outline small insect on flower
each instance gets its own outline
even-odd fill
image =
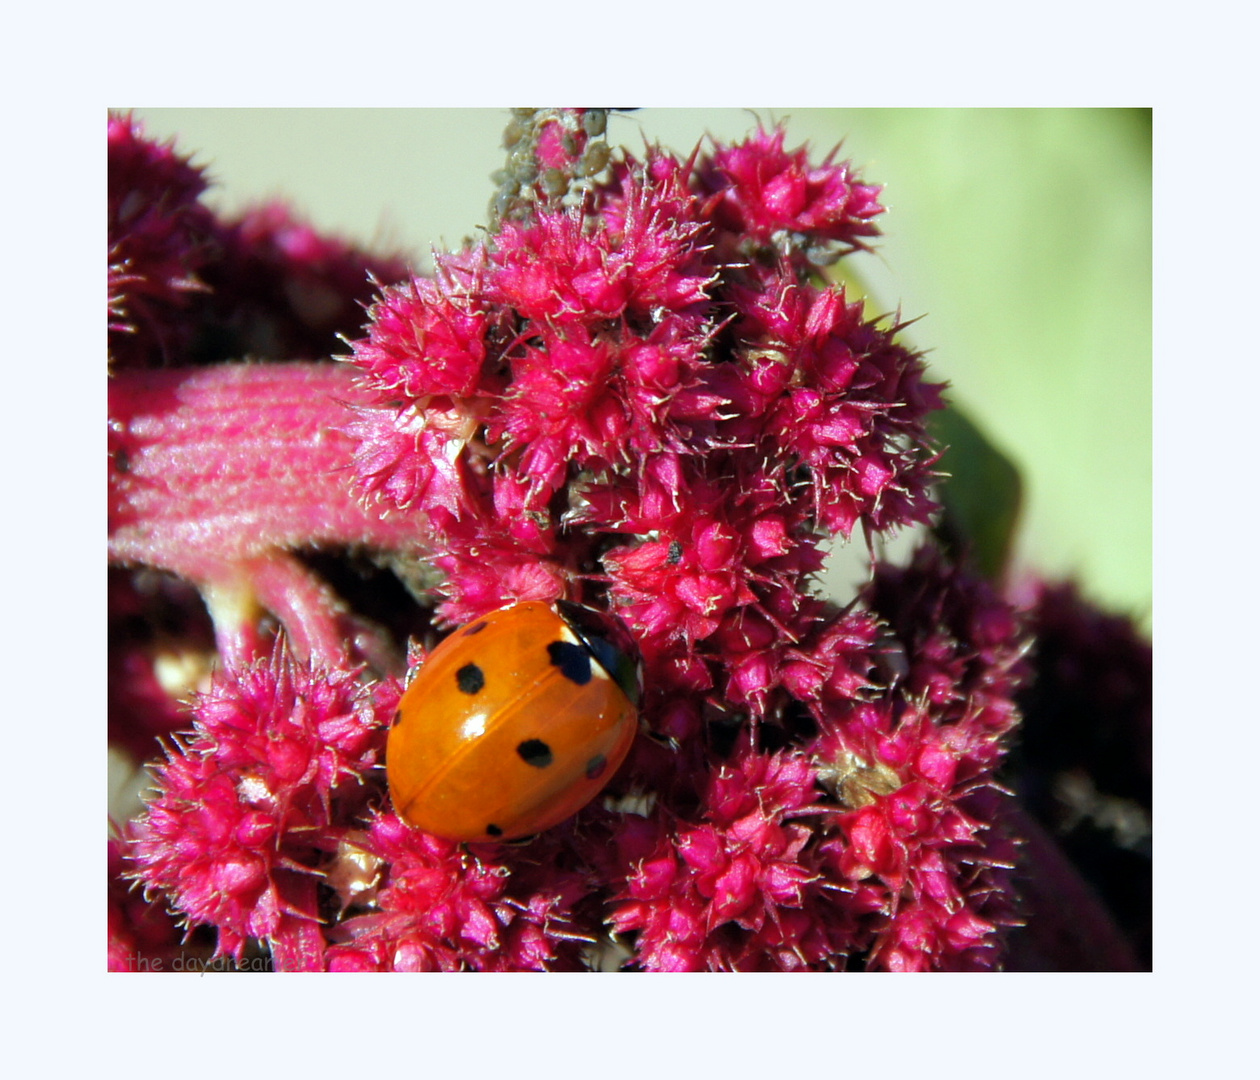
[[[543,831],[577,812],[599,793],[623,761],[634,739],[641,693],[641,667],[634,641],[622,627],[577,604],[561,600],[555,605],[530,601],[495,611],[453,632],[430,654],[402,697],[388,738],[386,767],[391,799],[399,814],[408,824],[447,839],[466,841],[505,841]]]

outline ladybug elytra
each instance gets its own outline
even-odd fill
[[[386,767],[389,790],[396,811],[408,824],[448,839],[464,841],[510,840],[540,832],[566,819],[593,799],[621,765],[634,739],[642,684],[637,652],[625,628],[604,620],[591,610],[564,600],[551,604],[532,601],[497,610],[453,632],[431,652],[403,694],[388,737]]]

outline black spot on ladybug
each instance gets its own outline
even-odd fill
[[[402,715],[401,708],[394,713],[391,723],[391,726],[397,725],[401,719]]]
[[[566,678],[578,685],[586,685],[592,678],[591,660],[590,655],[586,648],[566,641],[552,641],[547,647],[553,666],[558,667]]]
[[[485,677],[481,668],[472,662],[460,668],[456,673],[456,682],[460,691],[468,695],[475,695],[483,689],[485,684]]]
[[[545,768],[553,763],[553,754],[548,744],[538,739],[528,739],[517,745],[517,753],[526,763],[537,768]]]
[[[585,775],[587,779],[592,780],[596,779],[605,771],[608,762],[606,756],[602,754],[597,754],[587,762],[585,770]]]
[[[564,600],[557,600],[557,608],[569,627],[580,639],[592,657],[619,686],[633,704],[638,705],[642,692],[638,649],[631,635],[619,620],[610,620],[583,606]]]
[[[485,830],[487,834],[492,837],[500,837],[503,833],[502,828],[492,823],[487,825]]]
[[[683,553],[683,547],[680,541],[676,539],[670,542],[667,557],[667,564],[672,566],[677,564],[681,561]]]
[[[484,619],[472,624],[465,628],[461,632],[461,636],[472,636],[484,630],[488,624]]]

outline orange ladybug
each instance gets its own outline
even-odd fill
[[[634,642],[624,628],[573,602],[526,602],[495,611],[453,632],[432,651],[403,694],[387,739],[386,770],[391,799],[398,814],[411,825],[447,839],[463,841],[505,841],[540,832],[566,819],[594,798],[620,766],[634,740],[641,690],[641,668]]]

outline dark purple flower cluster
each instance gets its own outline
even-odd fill
[[[336,349],[340,333],[354,333],[361,320],[361,306],[372,297],[372,281],[393,282],[404,278],[407,266],[401,258],[371,256],[349,244],[316,232],[281,203],[264,204],[235,219],[221,220],[198,200],[208,186],[202,170],[167,144],[153,142],[130,116],[110,115],[108,141],[109,357],[114,369],[212,362],[255,355],[269,359],[319,359]]]
[[[1073,583],[1029,582],[1029,626],[1037,637],[1032,657],[1033,675],[1018,699],[1023,714],[1019,750],[1009,768],[1011,780],[1031,821],[1024,824],[1027,832],[1039,825],[1061,850],[1062,869],[1044,865],[1030,891],[1028,948],[1042,951],[1038,962],[1057,961],[1074,970],[1150,970],[1152,952],[1153,842],[1153,651],[1130,619],[1098,610]],[[1101,903],[1098,920],[1114,923],[1112,934],[1122,947],[1104,950],[1082,929],[1083,917],[1066,926],[1061,914],[1075,863]]]
[[[193,294],[206,288],[197,275],[214,251],[214,217],[198,200],[207,185],[202,173],[170,146],[149,141],[129,118],[109,117],[108,257],[109,345],[110,362],[121,366],[142,365],[189,349],[192,329],[185,317]]]

